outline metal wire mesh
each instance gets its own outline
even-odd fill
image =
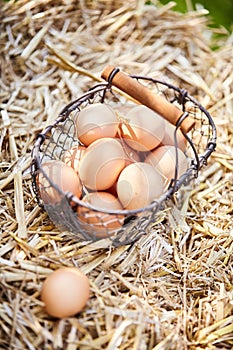
[[[174,135],[174,143],[177,148],[177,132],[183,119],[190,115],[195,121],[195,126],[189,133],[183,135],[187,140],[186,154],[190,164],[186,172],[178,178],[177,159],[175,172],[168,188],[161,196],[146,207],[133,210],[100,210],[76,197],[73,193],[64,193],[49,177],[42,169],[42,164],[48,160],[61,160],[66,150],[75,145],[81,144],[77,137],[76,122],[80,111],[88,105],[101,102],[110,105],[116,110],[120,107],[134,104],[129,97],[113,88],[110,77],[109,82],[96,85],[76,100],[67,105],[61,112],[55,122],[38,135],[33,149],[31,170],[33,187],[38,202],[48,213],[53,222],[62,230],[67,230],[75,234],[78,240],[94,240],[109,237],[115,245],[126,244],[136,241],[139,237],[147,232],[151,225],[161,221],[164,210],[175,193],[183,186],[187,185],[190,181],[198,176],[200,170],[216,147],[216,129],[212,118],[203,106],[185,91],[167,83],[147,77],[137,76],[130,76],[147,87],[155,93],[161,95],[173,104],[178,106],[184,113],[177,123]],[[40,195],[40,189],[38,183],[38,173],[43,173],[48,185],[52,187],[59,199],[56,203],[44,203]],[[94,219],[87,220],[87,213],[89,218]]]

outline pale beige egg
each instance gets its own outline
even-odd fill
[[[142,208],[150,204],[153,200],[157,198],[163,193],[164,189],[164,180],[161,174],[157,171],[155,167],[147,163],[137,162],[138,163],[133,163],[124,168],[121,173],[117,182],[117,191],[118,197],[123,207],[130,210]]]
[[[63,158],[64,163],[68,165],[74,169],[77,173],[80,160],[86,149],[86,147],[81,145],[77,145],[65,151]]]
[[[123,209],[121,204],[117,198],[113,195],[107,192],[100,192],[94,192],[86,194],[82,200],[82,201],[91,205],[96,208],[97,211],[90,209],[80,205],[77,210],[78,214],[78,218],[84,230],[91,233],[95,237],[100,238],[104,238],[109,236],[116,231],[122,227],[124,221],[124,217],[123,215],[104,213],[100,210],[106,209],[109,211],[119,210]]]
[[[121,143],[125,154],[125,166],[126,166],[132,163],[136,162],[140,162],[140,153],[134,149],[129,146],[124,140],[125,139],[121,139]]]
[[[84,186],[92,190],[105,190],[109,188],[114,184],[125,165],[125,154],[121,144],[118,139],[108,138],[102,138],[95,141],[89,146],[87,148],[80,161],[78,170],[80,178]]]
[[[173,146],[160,146],[151,152],[146,159],[145,162],[152,165],[161,172],[162,175],[166,177],[168,182],[175,176],[176,162],[176,148]],[[185,155],[181,150],[182,149],[177,148],[177,173],[178,179],[187,169],[188,165],[188,161]]]
[[[164,119],[156,113],[147,107],[143,105],[138,105],[130,110],[125,116],[125,121],[120,121],[118,132],[127,144],[132,148],[138,151],[148,151],[153,149],[158,146],[161,142],[164,136]]]
[[[105,104],[101,103],[95,103],[89,105],[81,110],[78,115],[76,123],[77,131],[77,136],[80,141],[86,146],[90,145],[90,144],[98,139],[105,137],[115,137],[118,127],[118,123],[117,116],[114,110]]]
[[[167,121],[165,121],[165,131],[164,136],[161,142],[163,146],[164,145],[167,146],[172,145],[170,146],[175,146],[175,126],[170,123]],[[176,134],[177,142],[177,146],[184,152],[187,146],[187,141],[180,129],[178,129]]]
[[[53,272],[47,277],[42,286],[41,295],[41,299],[45,305],[45,311],[50,315],[57,318],[63,318],[73,316],[83,310],[89,298],[90,294],[90,288],[88,278],[77,268],[64,267],[57,270]]]
[[[44,203],[52,205],[56,204],[60,202],[63,196],[56,188],[56,187],[65,193],[69,192],[80,199],[82,192],[82,185],[78,175],[74,169],[61,161],[55,160],[51,160],[42,164],[41,167],[45,174],[41,171],[38,176],[37,181],[40,196]],[[52,183],[50,185],[49,179]],[[48,178],[47,180],[46,175]]]

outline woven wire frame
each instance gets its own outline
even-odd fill
[[[116,110],[122,106],[132,106],[132,101],[124,94],[115,91],[111,83],[111,76],[107,83],[101,83],[94,86],[76,100],[65,106],[53,124],[46,127],[44,131],[38,135],[33,149],[31,169],[33,189],[39,205],[46,210],[50,218],[60,230],[67,230],[75,234],[78,240],[96,240],[108,237],[115,246],[132,243],[136,241],[143,235],[147,233],[151,226],[154,226],[161,221],[164,215],[164,210],[172,198],[182,186],[189,184],[191,180],[198,177],[200,169],[207,164],[207,160],[215,149],[217,136],[214,121],[204,107],[184,90],[167,83],[147,77],[131,75],[132,78],[145,85],[155,93],[164,97],[184,112],[177,124],[174,133],[174,143],[177,150],[177,132],[184,118],[191,116],[195,121],[195,127],[187,134],[183,134],[187,141],[187,148],[186,153],[190,164],[186,172],[177,178],[178,170],[177,165],[172,179],[168,188],[165,192],[146,207],[134,210],[116,210],[112,211],[101,209],[101,211],[76,197],[71,193],[64,193],[48,176],[43,170],[41,165],[48,160],[62,160],[65,151],[76,145],[81,144],[77,137],[76,121],[81,110],[90,104],[97,103],[105,103]],[[42,201],[37,177],[40,172],[59,197],[58,204],[47,204]],[[95,219],[95,223],[87,221],[86,215]],[[176,164],[178,164],[178,155],[176,151]]]

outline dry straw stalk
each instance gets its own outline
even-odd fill
[[[123,1],[43,0],[33,1],[19,0],[1,4],[1,67],[0,90],[1,109],[0,138],[0,221],[1,225],[0,258],[0,349],[65,349],[69,350],[108,349],[160,350],[173,349],[233,349],[233,276],[232,263],[233,241],[233,192],[232,188],[233,178],[233,113],[232,34],[226,38],[224,29],[215,30],[222,33],[217,42],[213,42],[214,29],[207,28],[208,18],[205,10],[191,11],[186,14],[179,14],[171,10],[175,3],[164,6],[156,5],[145,5],[143,1]],[[148,234],[133,245],[113,248],[108,240],[80,243],[68,232],[59,232],[36,203],[29,174],[30,154],[37,133],[53,121],[64,106],[99,81],[101,71],[109,63],[119,66],[126,72],[161,78],[186,89],[210,111],[214,118],[218,129],[218,147],[194,185],[184,190],[182,207],[175,207],[165,214],[159,225],[155,223]],[[45,313],[40,297],[41,286],[48,273],[62,266],[77,266],[88,275],[91,286],[91,297],[85,309],[79,315],[61,320],[54,320]],[[210,50],[213,43],[220,48],[215,51]]]

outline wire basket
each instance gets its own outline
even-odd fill
[[[94,86],[76,100],[68,104],[61,112],[53,124],[48,126],[37,136],[32,153],[31,171],[33,188],[39,205],[44,208],[55,225],[61,230],[65,230],[74,233],[78,240],[93,241],[108,237],[114,245],[128,244],[136,241],[142,235],[147,233],[151,226],[158,222],[162,212],[181,188],[188,185],[190,181],[197,177],[201,168],[207,164],[207,160],[215,149],[217,136],[214,122],[207,110],[184,90],[165,82],[148,77],[125,74],[115,67],[107,66],[101,76],[106,80]],[[135,105],[139,103],[144,105],[157,112],[175,125],[174,132],[174,144],[177,150],[177,133],[181,131],[187,142],[185,153],[189,161],[189,168],[178,178],[178,159],[176,159],[176,165],[173,178],[164,193],[145,207],[132,210],[110,210],[97,208],[79,198],[71,192],[63,192],[59,186],[52,181],[48,173],[43,170],[42,164],[49,160],[62,160],[66,150],[81,143],[77,137],[76,124],[80,111],[89,105],[96,103],[104,103],[117,110],[123,107]],[[43,190],[52,190],[56,192],[57,203],[48,203],[42,200],[38,180],[39,174],[43,174],[47,187]],[[79,216],[80,208],[84,209],[82,213],[96,219],[93,221],[83,220]]]

